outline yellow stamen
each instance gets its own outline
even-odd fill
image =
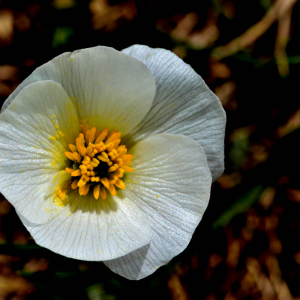
[[[121,141],[121,139],[117,139],[113,141],[114,145],[114,147],[117,147]]]
[[[94,168],[98,166],[100,162],[98,162],[100,161],[95,158],[92,158],[91,162],[90,160],[90,165],[94,167]]]
[[[122,166],[122,169],[126,172],[132,172],[135,170],[133,168],[126,166]]]
[[[107,139],[108,140],[115,132],[116,134],[116,130],[110,130],[112,131],[108,134]],[[108,128],[106,128],[102,131],[106,131],[104,130],[107,129],[107,134],[108,132]]]
[[[87,150],[86,154],[90,156],[90,155],[93,151],[93,145],[91,144],[89,144],[88,148],[87,146]]]
[[[86,165],[83,165],[83,164],[79,166],[80,170],[81,170],[81,174],[86,174],[88,172],[87,169]]]
[[[90,157],[89,156],[85,156],[83,162],[82,160],[82,164],[87,165],[88,165],[90,161]]]
[[[99,182],[100,181],[100,177],[91,177],[91,182]]]
[[[119,133],[114,133],[108,137],[108,138],[105,143],[106,144],[110,144],[108,143],[115,141],[113,140],[119,139],[119,138],[121,135],[120,131]]]
[[[71,176],[76,177],[81,175],[81,174],[80,170],[77,170],[73,172],[72,171]]]
[[[123,155],[120,157],[123,161],[126,160],[132,160],[133,159],[133,155],[129,154],[125,154],[127,155]]]
[[[78,181],[80,180],[76,179],[72,182],[71,187],[73,188],[71,189],[76,189],[78,186]]]
[[[86,195],[88,193],[89,189],[89,184],[81,186],[79,188],[79,194],[82,195]]]
[[[110,184],[108,189],[113,196],[116,196],[117,193],[114,185],[112,184]]]
[[[80,152],[81,156],[85,156],[87,149],[84,147],[80,147]]]
[[[108,158],[108,154],[106,152],[102,152],[101,155],[102,156],[107,159]]]
[[[81,145],[84,146],[85,142],[84,136],[83,133],[80,133],[79,136],[80,142],[81,140]]]
[[[118,168],[113,174],[115,176],[119,177],[123,177],[124,172],[125,172],[122,168]]]
[[[81,157],[77,152],[73,152],[72,154],[75,160],[79,163],[81,162]]]
[[[100,182],[108,189],[109,187],[109,183],[107,178],[105,176],[104,178],[100,178]]]
[[[97,156],[97,159],[103,161],[103,162],[107,162],[108,159],[103,157],[104,156],[99,156],[101,155]]]
[[[70,168],[66,168],[65,170],[66,172],[71,174],[71,173],[75,171],[75,170]]]
[[[101,186],[100,191],[100,195],[103,200],[107,199],[106,198],[106,190],[104,186]]]
[[[87,184],[84,186],[85,188],[83,192],[83,195],[86,195],[87,194],[89,190],[90,184]]]
[[[115,184],[116,186],[122,189],[125,189],[125,185],[123,181],[119,179],[118,179]]]
[[[113,172],[117,170],[118,166],[115,165],[111,166],[108,170],[108,172]]]
[[[71,152],[66,152],[64,153],[67,158],[73,161],[75,161],[75,159],[72,154]]]
[[[69,144],[69,148],[72,152],[76,152],[77,151],[77,147],[72,144]]]
[[[97,139],[95,143],[97,144],[103,141],[107,135],[107,133],[106,132],[102,132]]]
[[[85,134],[85,140],[88,141],[89,140],[90,130],[87,130]]]
[[[78,150],[78,153],[82,156],[84,156],[86,151],[85,147],[84,146],[84,141],[83,136],[81,139],[80,137],[76,139],[76,146]]]
[[[103,133],[104,131],[107,135],[109,131],[108,127],[107,127],[103,129]],[[112,132],[115,132],[113,129]]]
[[[80,187],[86,184],[90,179],[91,178],[85,175],[82,175],[78,183],[79,188]]]
[[[100,184],[99,184],[95,186],[94,189],[93,193],[96,200],[97,199],[99,198],[100,190]]]
[[[77,138],[76,141],[76,146],[79,153],[81,153],[80,148],[81,150],[82,145],[81,144],[80,138]]]
[[[95,138],[96,130],[96,129],[94,126],[91,130],[89,137],[87,141],[90,143],[93,143]]]
[[[95,136],[95,140],[97,140],[97,139],[101,133],[101,131],[97,130]]]
[[[75,162],[72,169],[68,167],[64,170],[72,176],[71,183],[71,188],[78,191],[81,196],[87,195],[90,189],[92,189],[95,200],[101,197],[104,201],[107,196],[107,189],[114,197],[117,193],[116,187],[119,189],[125,189],[125,183],[119,178],[123,178],[124,172],[130,172],[135,171],[129,166],[133,157],[131,154],[127,154],[127,150],[125,145],[119,145],[121,141],[121,133],[113,130],[109,133],[108,127],[101,132],[94,127],[89,130],[86,130],[84,134],[80,133],[78,137],[75,141],[76,146],[72,144],[69,144],[70,151],[65,152],[65,156],[73,162]]]
[[[96,172],[92,171],[87,171],[87,176],[95,176],[96,174]]]

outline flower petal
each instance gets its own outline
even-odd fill
[[[29,222],[21,216],[22,221],[33,237],[36,243],[53,251],[68,257],[78,259],[90,261],[98,261],[116,258],[127,254],[149,243],[152,238],[152,230],[147,217],[141,211],[131,199],[108,195],[106,200],[96,200],[91,192],[85,196],[80,196],[76,190],[69,196],[70,204],[71,205],[57,208],[57,213],[45,224],[37,226]]]
[[[191,138],[200,143],[207,157],[209,167],[212,174],[213,181],[220,177],[224,169],[224,137],[226,116],[219,100],[207,86],[203,80],[193,69],[174,54],[167,50],[161,49],[153,49],[146,46],[138,45],[134,45],[122,51],[145,63],[155,78],[156,84],[156,95],[151,109],[138,128],[136,128],[126,137],[128,146],[150,135],[165,132],[177,134],[182,134]]]
[[[7,199],[15,206],[16,210],[31,222],[40,223],[46,222],[50,216],[49,212],[53,207],[53,197],[47,197],[45,193],[53,177],[58,172],[65,168],[65,157],[63,153],[66,149],[68,144],[75,139],[79,132],[79,124],[75,109],[72,103],[63,89],[59,84],[52,81],[45,81],[32,84],[22,90],[7,109],[0,116],[0,181],[1,191]]]
[[[140,279],[151,274],[160,266],[165,264],[185,249],[190,241],[193,233],[199,223],[206,208],[210,197],[211,177],[204,152],[198,143],[188,137],[170,134],[160,134],[147,138],[133,147],[130,152],[135,156],[132,164],[135,171],[129,174],[125,179],[126,189],[122,191],[128,195],[134,195],[139,199],[136,203],[143,212],[148,216],[154,235],[151,243],[125,256],[105,263],[111,270],[129,279]]]
[[[45,80],[52,80],[61,84],[71,98],[76,107],[79,116],[80,122],[90,127],[94,126],[100,130],[106,127],[120,131],[125,135],[136,126],[139,124],[151,107],[155,92],[155,82],[153,76],[144,64],[128,55],[108,47],[99,47],[80,50],[70,53],[65,53],[55,58],[37,69],[24,81],[19,86],[16,90],[6,101],[3,106],[2,111],[6,108],[18,93],[27,85],[33,82]]]

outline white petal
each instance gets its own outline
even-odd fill
[[[100,130],[106,127],[120,131],[125,135],[136,126],[139,124],[151,107],[155,92],[155,82],[153,77],[147,67],[139,61],[121,52],[116,51],[112,48],[104,47],[98,47],[80,50],[70,53],[65,53],[55,58],[51,61],[36,69],[16,90],[6,101],[3,106],[2,111],[6,108],[15,96],[27,85],[33,82],[45,80],[52,80],[60,83],[72,100],[78,111],[80,122],[95,127]]]
[[[22,220],[36,242],[38,244],[62,255],[72,258],[91,261],[98,261],[116,258],[127,254],[149,243],[152,238],[152,230],[147,217],[141,211],[132,200],[118,195],[114,197],[109,195],[106,200],[96,200],[93,196],[91,192],[86,196],[79,196],[78,192],[74,191],[70,197],[70,206],[58,207],[57,212],[46,224],[35,226],[20,216]]]
[[[46,222],[50,216],[49,212],[53,207],[53,197],[47,197],[46,192],[50,183],[55,175],[61,170],[65,168],[66,160],[64,153],[66,150],[68,143],[73,142],[79,133],[79,125],[78,120],[74,106],[61,86],[55,82],[49,81],[45,81],[32,84],[22,90],[7,109],[0,116],[0,188],[5,197],[15,206],[16,210],[31,222],[40,223]]]
[[[111,270],[129,279],[140,279],[151,274],[159,267],[165,264],[185,249],[189,242],[195,229],[199,223],[206,208],[210,197],[211,177],[204,152],[198,143],[187,137],[170,134],[160,134],[147,138],[132,148],[131,152],[134,156],[132,163],[134,170],[125,180],[126,188],[124,192],[134,195],[139,199],[136,203],[149,218],[154,235],[151,243],[123,257],[105,263]]]
[[[143,139],[149,135],[165,132],[185,135],[199,142],[203,149],[207,157],[209,167],[212,174],[213,181],[220,177],[224,169],[224,137],[226,116],[219,100],[207,86],[203,80],[193,69],[174,54],[167,50],[161,49],[153,49],[146,46],[134,45],[122,51],[140,60],[147,65],[149,69],[155,78],[156,84],[156,95],[151,109],[138,128],[134,129],[127,138],[129,139],[128,144],[130,144]]]

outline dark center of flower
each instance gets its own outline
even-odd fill
[[[94,170],[98,175],[100,178],[107,177],[108,177],[109,173],[108,172],[109,168],[110,168],[107,163],[103,162],[99,162],[101,163],[95,168],[94,169]]]

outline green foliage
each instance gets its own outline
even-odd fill
[[[256,185],[242,196],[238,199],[226,210],[224,212],[212,225],[212,229],[216,229],[219,227],[223,227],[227,225],[232,219],[233,217],[246,211],[258,200],[264,189],[263,185]]]
[[[52,48],[58,48],[58,47],[66,45],[71,36],[74,34],[74,29],[71,27],[65,26],[67,27],[56,27],[54,31],[52,43]]]

